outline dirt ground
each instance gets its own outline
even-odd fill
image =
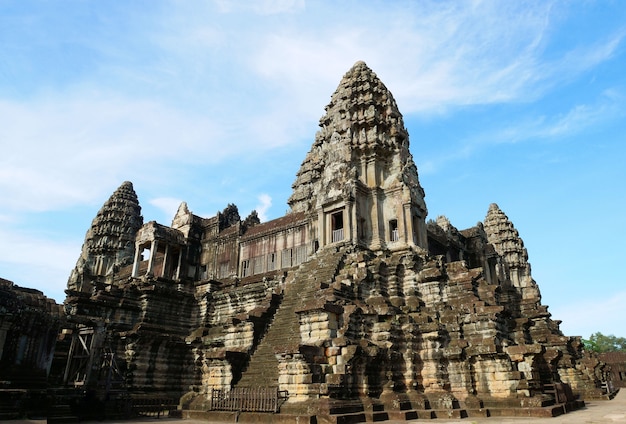
[[[458,420],[423,420],[401,421],[387,421],[388,424],[432,422],[434,424],[553,424],[591,424],[614,423],[626,423],[626,390],[622,389],[612,401],[597,401],[587,402],[586,408],[554,418],[483,418],[479,419],[469,418]],[[171,419],[167,418],[143,418],[134,420],[118,421],[101,421],[100,424],[124,424],[135,423],[172,424],[207,424],[208,421]],[[43,424],[46,420],[9,420],[1,422],[5,424],[20,423]],[[212,424],[221,424],[216,421]]]

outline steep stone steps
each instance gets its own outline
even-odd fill
[[[47,423],[50,424],[58,424],[79,423],[80,421],[79,417],[72,412],[69,405],[63,404],[65,405],[51,405],[48,410]]]
[[[242,387],[267,386],[278,386],[278,361],[275,356],[277,352],[296,352],[300,343],[300,329],[298,316],[296,312],[309,302],[317,298],[320,294],[320,288],[328,286],[336,274],[341,260],[345,253],[341,247],[331,247],[318,252],[310,259],[293,272],[292,277],[288,278],[281,305],[274,316],[273,320],[255,352],[251,358],[247,368],[237,386]]]

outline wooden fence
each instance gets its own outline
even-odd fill
[[[243,388],[234,388],[229,390],[217,389],[212,389],[211,398],[211,410],[239,411],[244,412],[278,412],[282,403],[287,399],[287,391],[279,391],[277,387],[245,387]]]

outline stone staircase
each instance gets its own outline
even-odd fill
[[[332,246],[319,251],[308,261],[300,265],[287,280],[281,304],[274,317],[266,333],[251,358],[247,367],[236,387],[273,387],[278,386],[278,361],[275,353],[297,352],[300,342],[300,328],[298,316],[296,312],[310,302],[320,298],[320,290],[328,287],[336,274],[341,260],[345,254],[345,249],[340,246]]]
[[[320,411],[317,417],[318,424],[324,423],[331,424],[350,424],[370,422],[383,422],[387,421],[400,422],[417,420],[452,419],[458,420],[470,417],[486,417],[489,415],[477,413],[473,414],[457,405],[455,409],[431,409],[431,405],[427,402],[418,402],[420,409],[415,409],[416,405],[407,399],[395,399],[393,408],[385,401],[367,398],[350,400],[330,400],[325,411]]]

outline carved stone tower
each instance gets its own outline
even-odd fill
[[[293,193],[288,202],[293,212],[308,212],[317,224],[313,226],[320,245],[346,241],[373,249],[411,245],[427,248],[425,220],[427,211],[415,164],[409,151],[409,137],[392,94],[365,63],[360,60],[344,76],[326,108],[326,113],[320,120],[320,127],[312,147],[302,164],[293,186]]]
[[[492,203],[485,218],[484,227],[488,240],[494,247],[496,251],[502,258],[498,271],[499,277],[502,282],[510,282],[517,290],[523,299],[541,300],[538,287],[531,275],[531,268],[528,259],[528,254],[523,242],[513,224],[499,207],[496,203]]]
[[[135,247],[135,237],[138,230],[143,224],[139,203],[131,182],[126,181],[115,191],[98,212],[86,234],[80,257],[68,280],[68,290],[89,291],[92,284],[85,284],[112,274],[121,267],[132,264]]]

